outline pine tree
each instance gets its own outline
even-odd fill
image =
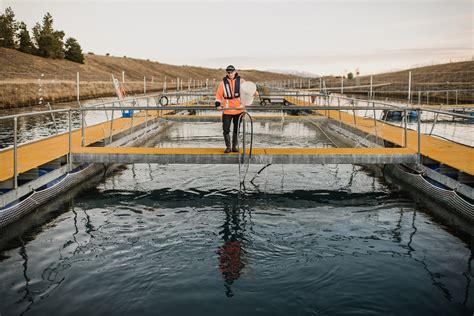
[[[71,37],[66,40],[65,47],[65,59],[80,63],[84,63],[84,58],[83,54],[82,49],[77,40]]]
[[[29,32],[25,23],[21,22],[19,26],[19,32],[17,36],[18,38],[19,45],[18,50],[25,53],[32,54],[35,52],[35,48],[31,40],[31,38]]]
[[[33,28],[33,36],[36,42],[38,48],[37,53],[40,56],[51,58],[64,58],[63,44],[64,32],[62,31],[55,31],[53,27],[53,19],[50,13],[47,13],[43,19],[43,23],[41,26],[38,22]]]
[[[15,42],[15,34],[18,28],[17,22],[14,20],[15,15],[13,11],[9,6],[5,10],[4,14],[0,15],[0,47],[11,48],[15,48],[16,43]]]

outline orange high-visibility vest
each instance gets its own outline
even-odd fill
[[[216,101],[219,101],[224,109],[223,114],[239,114],[243,112],[243,109],[236,110],[232,110],[232,108],[237,108],[241,107],[240,94],[238,97],[234,97],[235,89],[235,85],[238,75],[236,74],[235,78],[231,79],[227,78],[231,91],[230,90],[231,95],[230,96],[226,93],[223,80],[221,81],[217,90],[216,97]],[[240,86],[246,81],[240,78]]]

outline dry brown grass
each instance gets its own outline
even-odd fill
[[[112,74],[121,80],[122,71],[125,71],[125,87],[128,94],[143,93],[143,77],[147,76],[147,92],[161,91],[166,76],[167,80],[167,87],[172,89],[176,85],[171,84],[171,80],[175,80],[179,77],[183,82],[183,86],[187,87],[189,78],[202,81],[222,78],[224,70],[199,67],[170,65],[146,60],[109,56],[85,55],[85,64],[80,64],[64,60],[47,59],[22,53],[15,50],[0,48],[0,108],[4,108],[37,104],[40,97],[46,102],[64,102],[76,99],[76,72],[80,73],[81,82],[80,89],[81,99],[86,99],[104,96],[114,96],[114,90],[111,81]],[[238,71],[246,80],[257,81],[284,80],[296,78],[292,76],[254,70]]]
[[[456,62],[408,69],[400,71],[378,74],[373,75],[373,85],[389,83],[389,85],[374,88],[376,96],[397,99],[407,99],[409,71],[411,71],[412,75],[411,89],[413,93],[412,99],[416,101],[419,95],[424,102],[450,103],[451,104],[455,102],[456,97],[460,103],[474,103],[473,91],[460,91],[463,90],[474,90],[474,61],[466,61],[464,62]],[[370,83],[370,75],[366,75],[352,80],[344,80],[344,87],[346,87],[346,92],[353,92],[356,94],[367,94]],[[326,77],[325,80],[328,87],[340,87],[342,79],[333,77]],[[456,93],[452,91],[450,93],[442,92],[432,92],[438,90],[460,90]],[[366,86],[360,88],[350,89],[349,86]],[[428,98],[426,91],[430,91]]]

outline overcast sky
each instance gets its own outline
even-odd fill
[[[25,21],[30,28],[48,12],[52,14],[56,28],[77,39],[85,52],[149,59],[165,63],[181,65],[185,64],[218,68],[233,64],[238,68],[251,68],[264,70],[281,69],[307,71],[317,74],[338,74],[360,68],[361,75],[438,62],[472,59],[474,36],[474,1],[464,0],[416,0],[394,1],[385,0],[305,1],[298,0],[276,1],[261,0],[219,1],[193,0],[184,1],[138,0],[121,1],[101,0],[55,0],[0,0],[0,9],[11,6],[18,20]]]

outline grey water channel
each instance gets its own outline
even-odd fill
[[[139,164],[123,167],[107,177],[99,176],[82,185],[78,192],[65,195],[0,231],[0,315],[7,315],[356,315],[473,315],[471,237],[455,229],[433,215],[429,208],[362,167],[350,165],[290,165],[250,166],[242,190],[239,185],[239,169],[237,165],[158,165]],[[254,147],[328,147],[333,146],[324,134],[310,122],[283,121],[279,122],[254,121]],[[185,123],[175,122],[154,141],[153,147],[223,147],[221,123]]]

